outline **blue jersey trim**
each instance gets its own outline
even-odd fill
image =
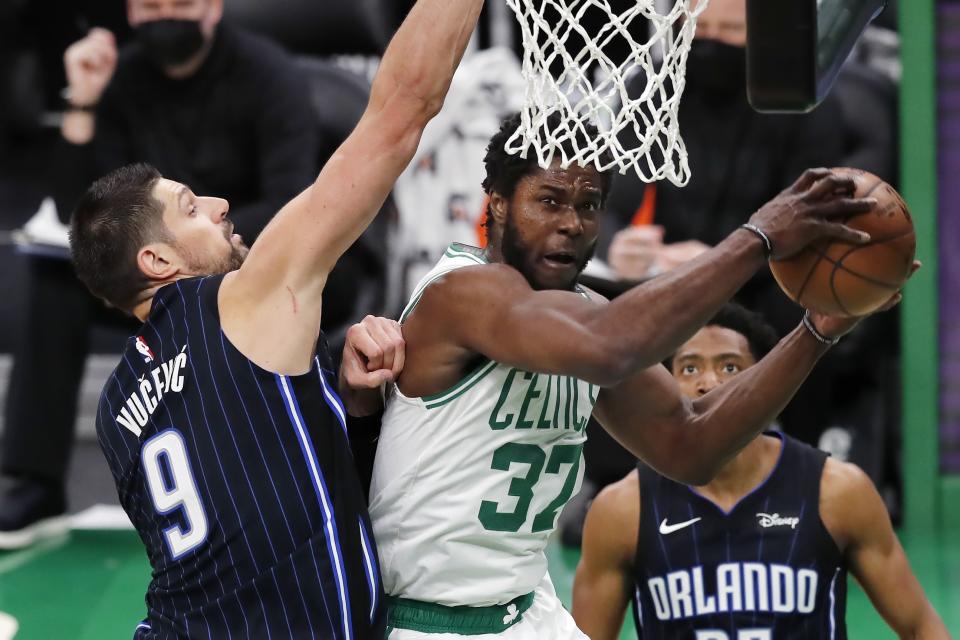
[[[304,423],[297,400],[287,376],[275,375],[289,417],[294,427],[310,472],[317,498],[324,512],[325,520],[326,539],[331,562],[334,568],[334,576],[337,583],[343,619],[343,626],[346,640],[352,640],[353,636],[349,597],[346,587],[346,573],[341,560],[342,554],[338,536],[338,530],[329,495],[322,472],[317,461],[313,445]]]
[[[323,391],[323,395],[326,402],[337,418],[343,430],[345,435],[347,435],[346,420],[346,414],[344,406],[340,398],[328,383],[326,379],[318,357],[315,356],[315,362]]]
[[[371,551],[372,547],[362,518],[358,517],[358,521],[360,532],[360,537],[364,561],[365,574],[370,592],[371,605],[370,606],[370,620],[373,622],[378,603],[377,598],[377,590],[378,580],[375,566],[376,562]]]

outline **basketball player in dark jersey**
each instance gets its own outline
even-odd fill
[[[71,245],[77,273],[93,293],[145,323],[128,341],[118,367],[105,385],[98,410],[98,436],[114,476],[122,504],[146,546],[153,572],[146,598],[147,616],[134,632],[137,638],[314,638],[348,640],[384,637],[384,611],[377,557],[363,495],[345,433],[344,414],[320,327],[322,290],[331,267],[370,222],[415,151],[423,129],[439,109],[481,9],[482,0],[418,0],[390,44],[372,86],[368,107],[356,128],[309,187],[276,214],[249,252],[227,218],[227,201],[195,195],[188,186],[165,179],[145,164],[125,167],[97,181],[80,201],[71,224]],[[367,363],[373,387],[397,374],[400,364],[390,346]]]
[[[692,487],[674,482],[643,466],[600,493],[589,511],[584,529],[583,554],[575,578],[573,612],[578,625],[594,640],[618,639],[628,601],[632,602],[639,637],[676,640],[765,640],[789,638],[845,639],[846,573],[851,570],[891,627],[903,638],[948,638],[946,629],[924,594],[893,531],[885,508],[870,479],[856,466],[831,459],[823,453],[782,434],[771,432],[759,435],[704,486]],[[756,363],[777,341],[772,329],[757,315],[733,304],[726,306],[672,356],[671,369],[684,395],[698,398]]]

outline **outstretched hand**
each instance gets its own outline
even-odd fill
[[[831,316],[810,311],[810,318],[814,325],[821,334],[829,338],[838,338],[848,333],[860,323],[865,318],[870,316],[848,317]],[[879,313],[887,311],[898,305],[902,299],[902,292],[898,291],[881,307],[873,313]],[[914,260],[908,280],[922,267],[922,262]]]
[[[807,169],[797,181],[759,209],[750,219],[750,223],[760,229],[770,240],[773,252],[769,259],[778,260],[788,258],[802,250],[812,242],[822,238],[829,238],[852,244],[863,244],[870,241],[870,237],[867,233],[853,229],[837,221],[853,215],[870,211],[876,204],[875,198],[855,198],[855,182],[853,176],[836,174],[829,169]]]

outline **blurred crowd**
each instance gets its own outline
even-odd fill
[[[411,1],[290,0],[279,5],[255,0],[103,0],[44,2],[9,0],[0,5],[0,219],[7,243],[1,258],[25,276],[4,298],[1,348],[13,354],[0,453],[0,532],[67,511],[64,482],[70,461],[80,383],[90,350],[111,348],[110,338],[92,343],[92,328],[109,327],[119,341],[136,328],[132,320],[102,306],[77,282],[70,264],[64,225],[79,193],[96,177],[129,162],[149,161],[165,176],[189,184],[196,193],[226,197],[238,232],[249,245],[280,205],[306,186],[358,120],[366,103],[370,71]],[[897,85],[899,77],[895,2],[871,27],[846,64],[831,95],[811,114],[759,114],[746,102],[745,0],[713,0],[700,20],[688,63],[687,82],[678,117],[694,174],[688,186],[647,185],[630,175],[616,177],[595,259],[587,272],[590,285],[610,295],[678,266],[722,239],[808,167],[859,166],[897,186]],[[396,316],[415,285],[451,241],[483,244],[483,148],[504,117],[519,109],[523,95],[518,38],[506,8],[491,4],[441,112],[426,130],[419,150],[375,222],[337,266],[324,292],[324,330],[335,353],[347,327],[368,313]],[[898,340],[895,313],[867,324],[832,350],[779,420],[782,430],[862,466],[880,487],[896,515],[899,478]],[[632,458],[598,427],[588,440],[584,501],[634,467]],[[737,300],[762,313],[783,334],[797,324],[801,313],[765,272],[744,288]],[[579,539],[579,520],[573,508],[565,534],[572,543]]]

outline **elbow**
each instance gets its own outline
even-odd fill
[[[595,344],[590,347],[589,355],[581,360],[586,370],[581,373],[578,377],[601,387],[614,387],[620,384],[630,377],[635,371],[635,366],[631,359],[624,354],[622,348],[617,345]]]
[[[402,82],[398,78],[390,82],[384,80],[371,90],[370,106],[379,111],[391,114],[391,118],[404,122],[410,127],[423,129],[429,121],[441,111],[445,101],[446,91],[437,91],[426,82],[413,79]]]
[[[693,431],[689,431],[678,425],[671,425],[669,430],[677,434],[665,443],[664,451],[661,457],[662,464],[656,465],[658,473],[679,483],[691,486],[702,486],[710,483],[719,472],[723,465],[703,451],[702,444]]]

